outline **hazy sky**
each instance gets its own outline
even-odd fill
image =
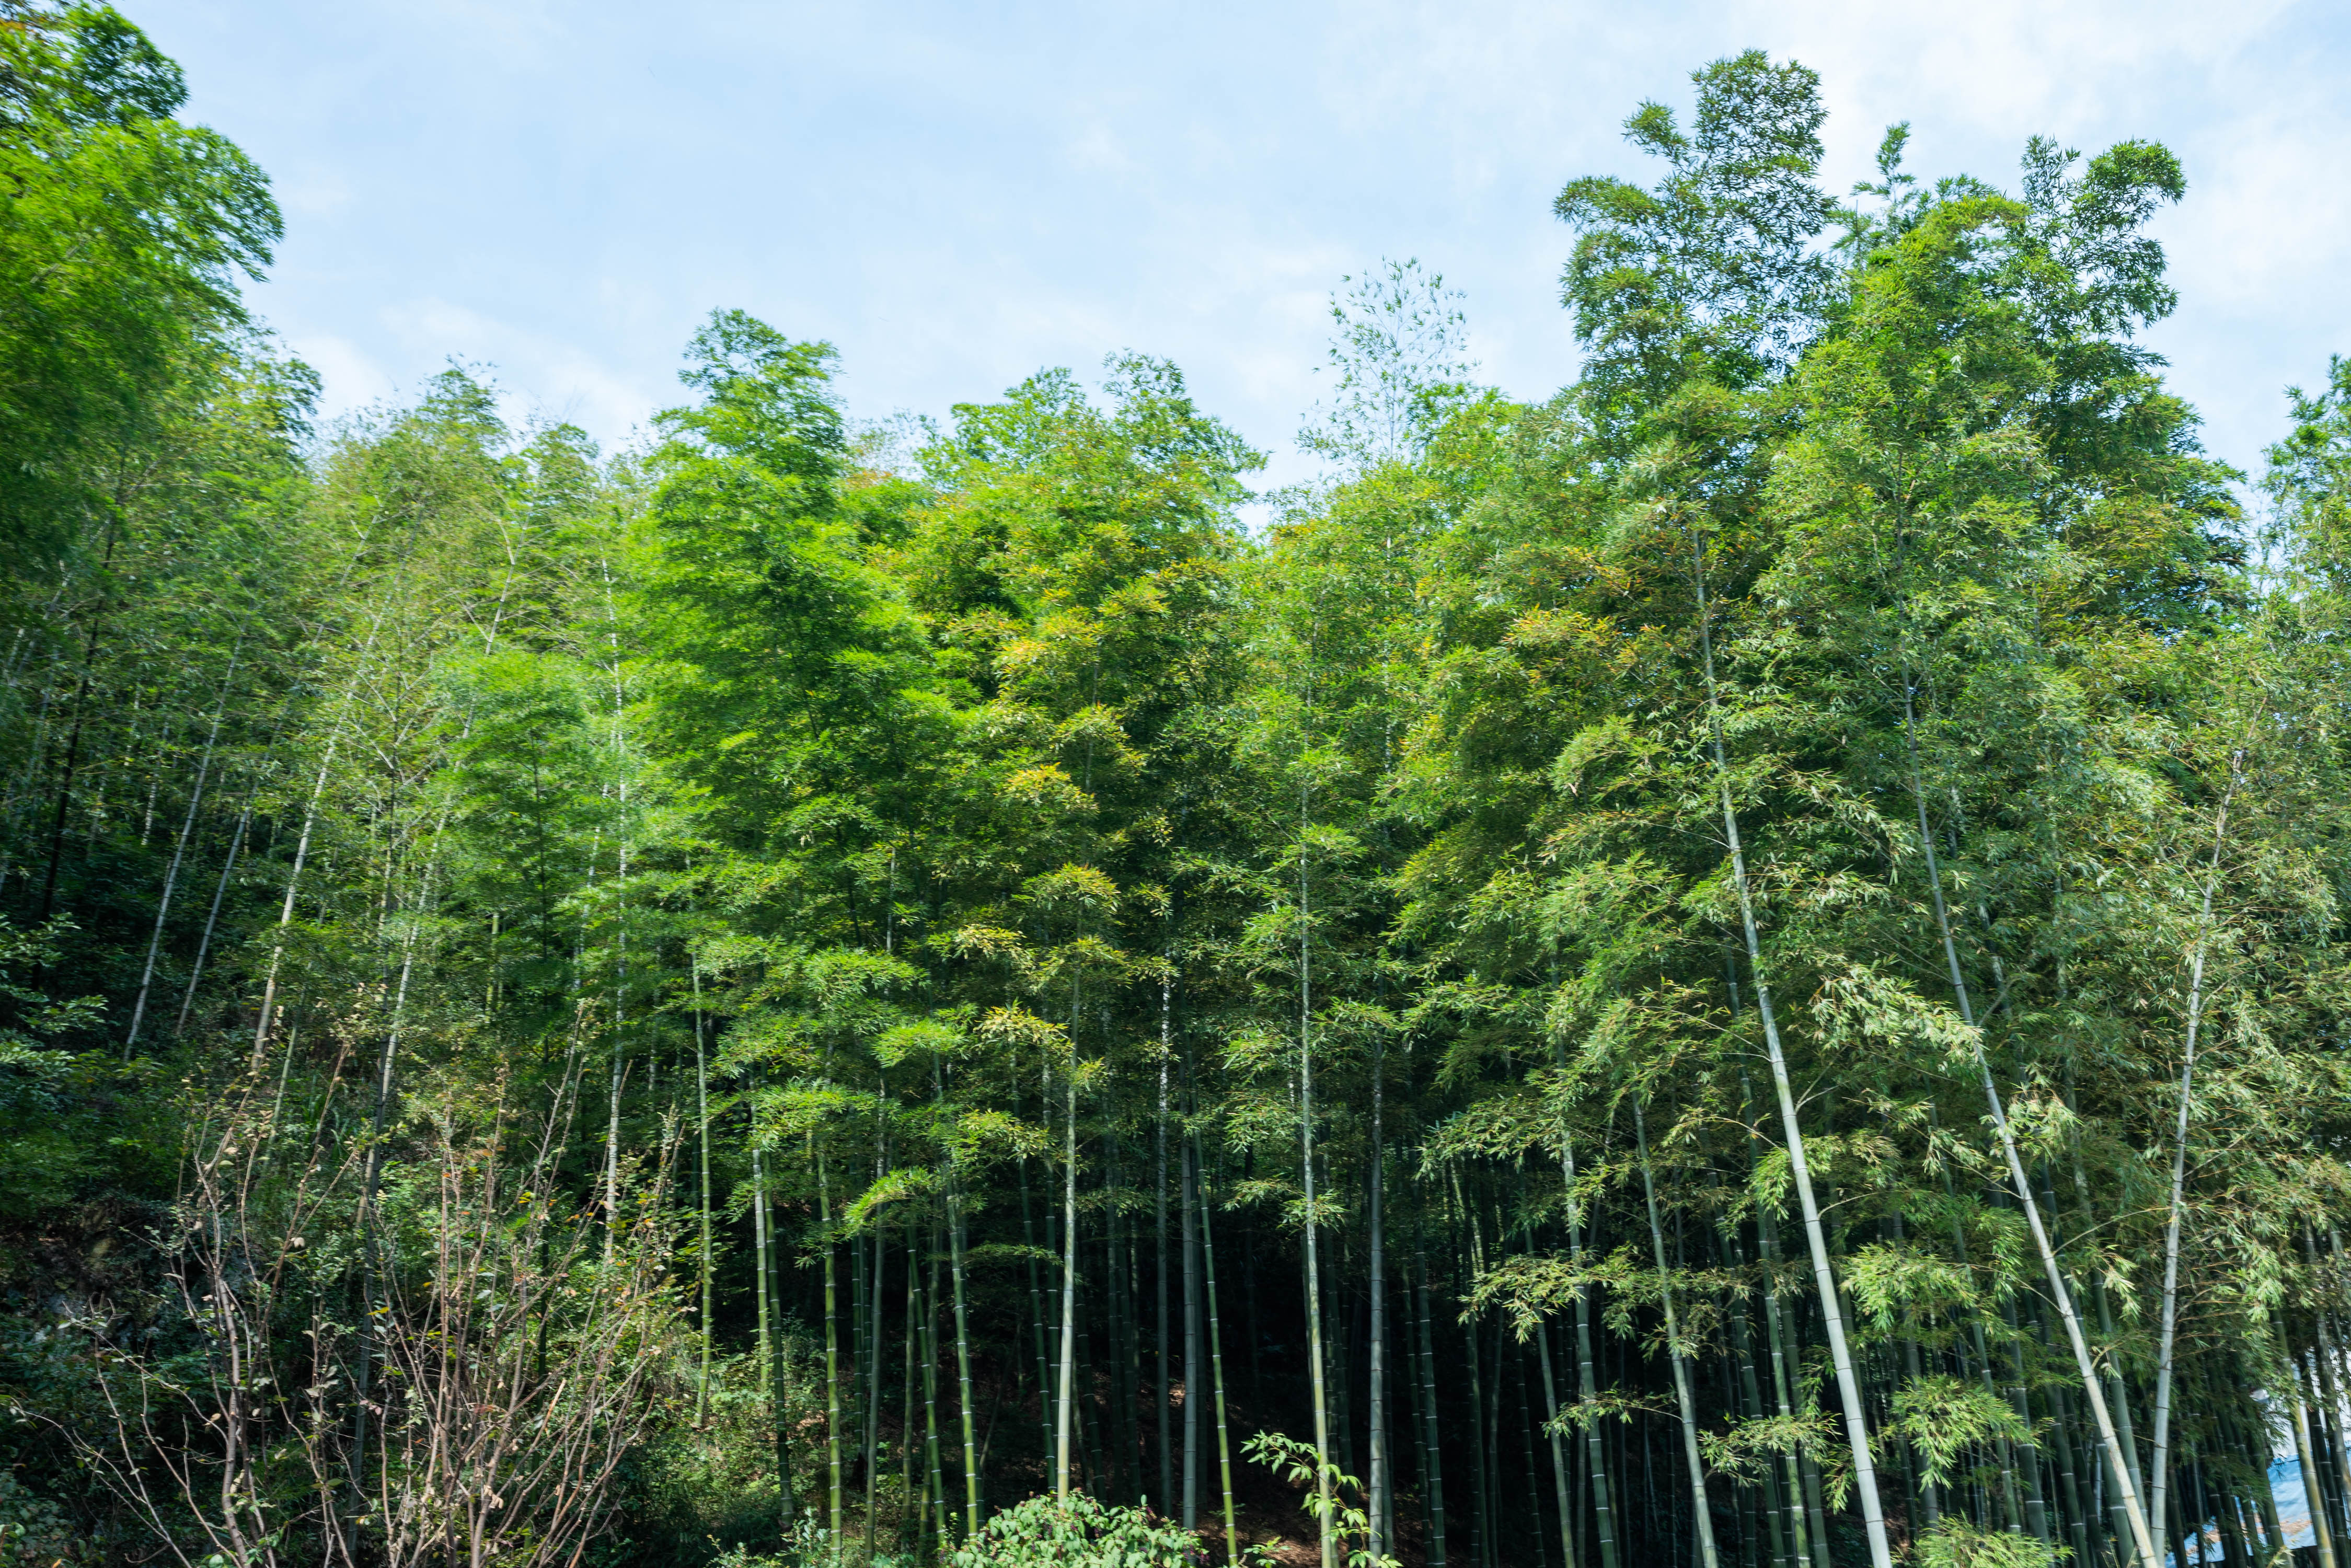
[[[852,413],[940,413],[1054,364],[1094,374],[1105,352],[1130,348],[1177,360],[1205,405],[1277,454],[1274,481],[1307,472],[1290,442],[1317,392],[1328,296],[1343,273],[1414,256],[1462,288],[1484,375],[1515,395],[1542,396],[1572,377],[1575,357],[1554,281],[1569,239],[1548,208],[1562,183],[1583,172],[1643,173],[1617,127],[1643,97],[1685,106],[1693,66],[1753,46],[1805,61],[1824,77],[1833,189],[1859,179],[1887,121],[1913,120],[1912,168],[1923,176],[1966,171],[2010,186],[2024,139],[2045,131],[2089,152],[2130,136],[2161,139],[2184,159],[2190,193],[2160,221],[2184,305],[2156,336],[2220,455],[2249,467],[2282,427],[2284,384],[2323,381],[2328,353],[2351,348],[2351,15],[2323,4],[1980,0],[1941,5],[1615,3],[875,5],[567,0],[118,0],[190,72],[194,116],[233,135],[275,175],[289,234],[259,308],[325,374],[330,410],[405,393],[451,356],[492,364],[515,401],[616,440],[676,395],[677,352],[699,318],[727,305],[841,348]]]

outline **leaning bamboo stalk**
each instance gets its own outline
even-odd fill
[[[1205,1166],[1196,1159],[1196,1147],[1195,1164],[1199,1175],[1200,1254],[1207,1301],[1207,1314],[1216,1412],[1215,1420],[1228,1568],[1240,1564],[1232,1472],[1214,1255],[1211,1205]]]
[[[1687,1355],[1681,1342],[1676,1303],[1665,1247],[1646,1134],[1645,1112],[1637,1096],[1633,1106],[1649,1227],[1659,1280],[1668,1354],[1673,1374],[1700,1560],[1705,1568],[1718,1568],[1719,1559],[1698,1436],[1697,1417]]]
[[[1711,758],[1744,940],[1793,1181],[1798,1196],[1825,1334],[1829,1343],[1873,1568],[1892,1568],[1891,1548],[1884,1520],[1859,1382],[1844,1327],[1843,1315],[1760,944],[1760,936],[1732,794],[1720,714],[1720,700],[1711,646],[1702,537],[1692,530],[1692,574],[1701,645]]]
[[[2308,1411],[2305,1405],[2298,1358],[2290,1353],[2284,1358],[2291,1420],[2298,1463],[2314,1536],[2318,1563],[2331,1566],[2336,1563],[2324,1479],[2314,1457]]]
[[[254,1070],[259,1070],[275,1013],[280,969],[287,944],[300,883],[326,789],[356,694],[360,670],[355,667],[338,701],[336,716],[305,811],[274,937],[252,1047]],[[389,606],[380,603],[357,657],[361,667],[380,632]]]
[[[1958,954],[1926,808],[1916,734],[1915,704],[1906,677],[1904,710],[1911,788],[1933,910],[1951,985],[1964,1023],[1970,1030],[1974,1060],[2014,1188],[2025,1216],[2074,1354],[2115,1479],[2116,1493],[2142,1568],[2163,1567],[2105,1390],[2027,1174],[1991,1067]]]
[[[229,885],[246,841],[261,783],[257,779],[248,791],[225,857],[173,1027],[175,1040],[183,1034],[192,1012]]]
[[[2164,1281],[2160,1307],[2148,1511],[2156,1558],[2163,1559],[2171,1407],[2176,1351],[2179,1266],[2184,1213],[2184,1183],[2191,1112],[2191,1088],[2205,995],[2205,971],[2213,926],[2213,910],[2232,799],[2242,777],[2245,745],[2241,741],[2231,755],[2229,777],[2215,813],[2211,850],[2201,895],[2198,925],[2189,966],[2189,985],[2172,1155],[2166,1230]]]
[[[242,640],[232,652],[191,791],[189,801],[158,899],[153,925],[124,1046],[126,1057],[136,1043],[146,1010],[161,946],[178,877],[204,800],[211,764],[225,716],[225,706],[233,686]]]
[[[1538,1325],[1537,1330],[1546,1418],[1544,1425],[1550,1449],[1564,1568],[1576,1568],[1575,1534],[1569,1462],[1560,1426],[1561,1415],[1547,1325]]]

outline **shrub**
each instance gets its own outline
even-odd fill
[[[1155,1521],[1140,1508],[1107,1507],[1085,1494],[1072,1493],[1064,1503],[1040,1495],[996,1515],[951,1558],[952,1568],[1192,1568],[1205,1561],[1196,1537],[1177,1527]]]

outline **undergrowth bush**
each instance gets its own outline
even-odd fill
[[[1191,1568],[1206,1562],[1196,1537],[1178,1527],[1157,1521],[1139,1508],[1106,1506],[1085,1494],[1072,1493],[1064,1502],[1042,1495],[999,1512],[950,1558],[951,1568]]]

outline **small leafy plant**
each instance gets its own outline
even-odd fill
[[[1335,1464],[1323,1462],[1319,1472],[1328,1482],[1331,1514],[1329,1524],[1335,1545],[1349,1568],[1398,1568],[1394,1556],[1374,1553],[1371,1523],[1364,1506],[1345,1500],[1350,1491],[1360,1500],[1365,1493],[1361,1480],[1339,1470]],[[1307,1489],[1305,1506],[1311,1517],[1322,1508],[1322,1487],[1318,1486],[1318,1458],[1313,1445],[1279,1433],[1261,1431],[1249,1440],[1243,1449],[1248,1458],[1275,1470],[1290,1484]],[[1246,1554],[1264,1568],[1271,1568],[1279,1558],[1275,1548],[1262,1543],[1250,1547]]]
[[[1085,1494],[1073,1492],[1063,1501],[1049,1496],[1035,1497],[997,1514],[949,1558],[951,1568],[1198,1568],[1207,1562],[1196,1537],[1178,1527],[1160,1522],[1141,1509],[1107,1506]]]

